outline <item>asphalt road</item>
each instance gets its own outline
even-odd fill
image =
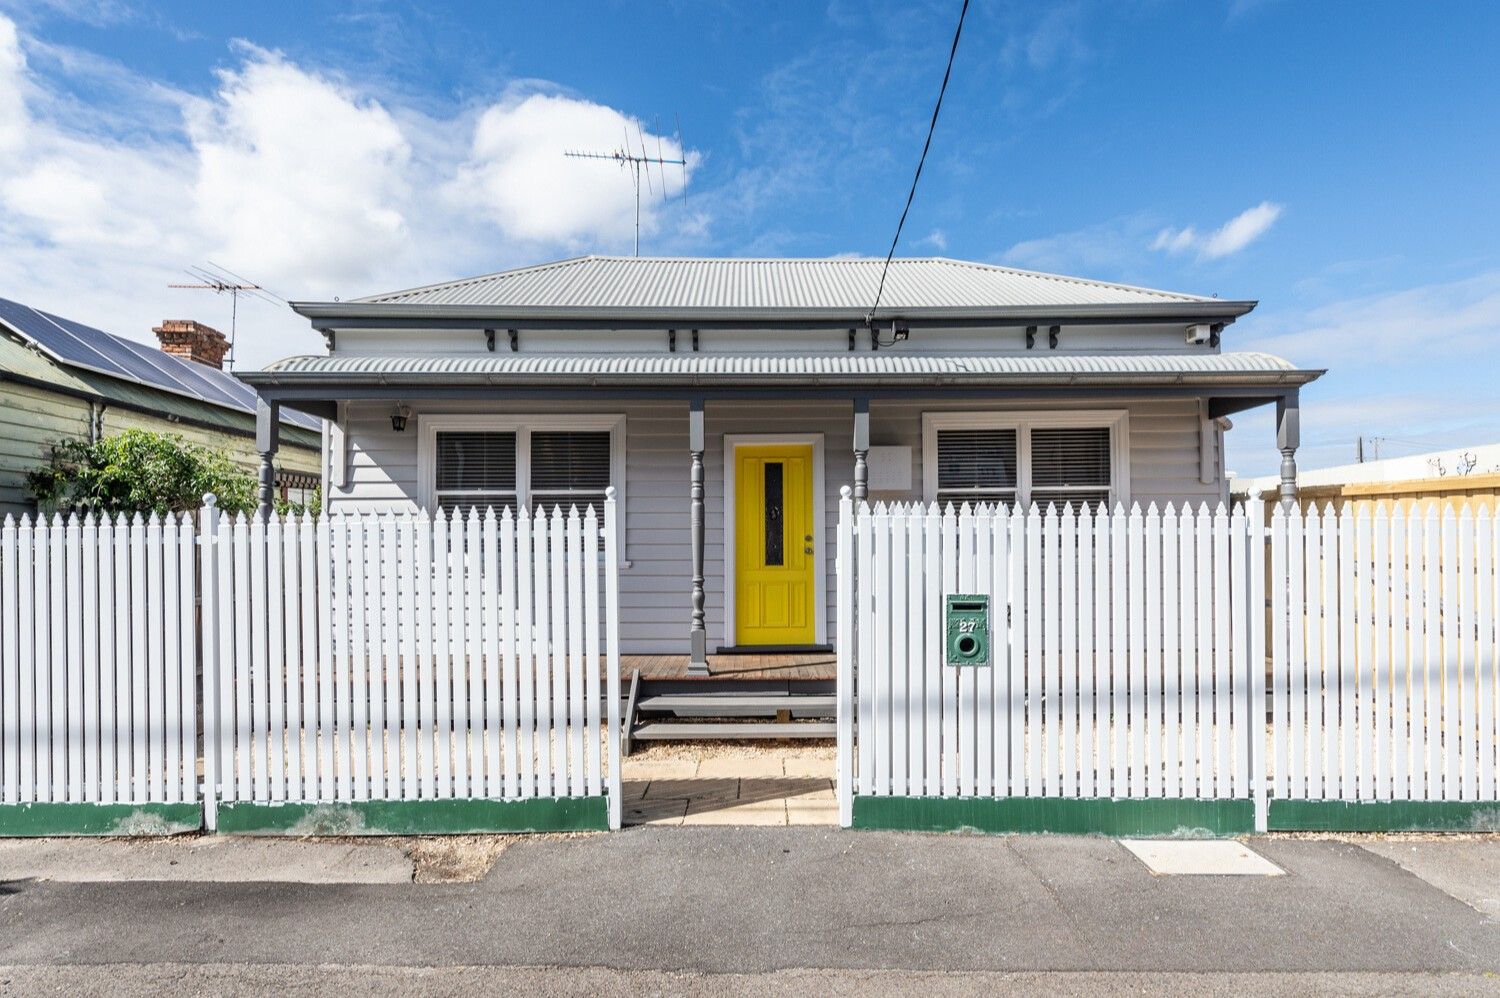
[[[1036,988],[1032,972],[1080,972],[1063,991],[1104,993],[1117,987],[1210,993],[1235,980],[1265,993],[1463,993],[1500,988],[1500,923],[1381,855],[1344,842],[1263,838],[1251,845],[1289,873],[1283,877],[1156,877],[1111,839],[933,836],[807,828],[647,828],[610,835],[517,843],[503,853],[486,881],[462,885],[8,881],[0,891],[0,991],[68,990],[183,991],[331,990],[351,975],[388,994],[505,989],[608,994],[590,975],[612,970],[632,991],[765,990],[870,993],[917,981],[930,993]],[[1452,867],[1493,856],[1500,843],[1490,840],[1453,853]]]

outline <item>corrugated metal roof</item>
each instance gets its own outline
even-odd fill
[[[655,258],[588,256],[356,299],[355,304],[459,305],[534,308],[564,307],[610,309],[868,309],[873,302],[884,260],[861,258],[785,259]],[[882,297],[883,314],[907,309],[1059,307],[1213,302],[1210,298],[943,258],[893,259]]]
[[[1180,384],[1187,381],[1298,384],[1314,379],[1320,372],[1297,370],[1289,361],[1264,353],[1103,354],[929,355],[885,351],[786,356],[698,353],[563,355],[298,356],[284,359],[245,379],[259,384],[325,380],[440,383],[458,381],[648,384],[730,382],[745,384],[861,381],[888,383],[927,381],[1001,381],[1067,383],[1118,381]]]

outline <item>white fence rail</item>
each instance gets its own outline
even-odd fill
[[[424,516],[205,517],[205,696],[214,704],[204,761],[218,801],[269,803],[597,797],[609,786],[610,808],[618,825],[618,668],[613,498],[595,509]]]
[[[1500,589],[1496,582],[1500,540],[1488,510],[1387,512],[1382,508],[1350,515],[1274,511],[1271,528],[1274,793],[1279,800],[1421,801],[1495,801],[1497,797],[1497,660],[1500,656]]]
[[[840,787],[848,794],[941,797],[1249,798],[1255,785],[1256,726],[1247,710],[1265,673],[1251,668],[1261,623],[1247,608],[1262,598],[1261,550],[1251,543],[1244,512],[1173,510],[1015,512],[915,504],[863,508],[851,526],[852,503],[843,502],[841,568],[852,568],[856,666],[843,692],[858,707],[852,721],[857,732]],[[944,600],[949,594],[985,594],[991,598],[991,665],[959,668],[944,664]]]
[[[195,531],[190,516],[137,517],[6,518],[0,530],[0,804],[171,804],[197,802],[196,576]]]

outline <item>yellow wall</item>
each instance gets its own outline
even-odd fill
[[[1436,509],[1459,509],[1466,505],[1475,512],[1484,507],[1494,514],[1500,501],[1500,473],[1400,481],[1310,486],[1299,490],[1299,504],[1305,512],[1314,503],[1320,511],[1331,505],[1336,509],[1368,510],[1372,512],[1382,503],[1388,512]],[[1274,490],[1262,493],[1267,502],[1268,515],[1277,495]]]

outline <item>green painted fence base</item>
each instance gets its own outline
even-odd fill
[[[450,799],[433,800],[380,800],[334,803],[224,803],[218,807],[218,831],[222,833],[258,835],[410,835],[606,830],[608,826],[607,797],[601,796],[574,798],[537,798],[518,800]]]
[[[154,836],[182,834],[201,830],[203,818],[202,805],[195,803],[110,804],[64,802],[37,802],[0,805],[0,837],[79,836]]]
[[[1025,798],[956,798],[856,796],[853,802],[853,827],[859,829],[934,831],[964,831],[988,833],[1041,833],[1187,838],[1228,837],[1253,832],[1254,809],[1252,800]]]
[[[1268,829],[1275,831],[1311,830],[1320,831],[1363,831],[1374,832],[1397,831],[1500,831],[1500,803],[1468,801],[1404,801],[1281,800],[1271,799],[1268,811]]]

